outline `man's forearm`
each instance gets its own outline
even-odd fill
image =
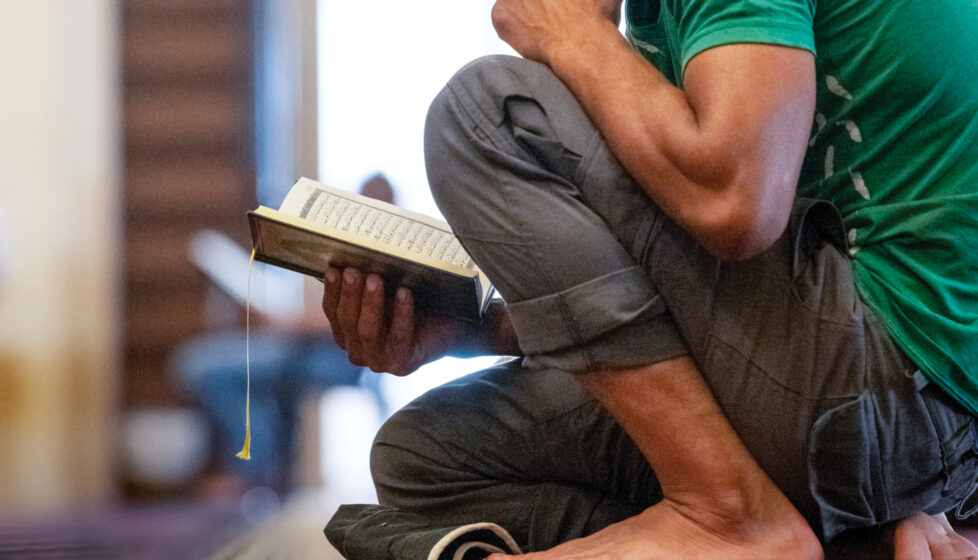
[[[693,83],[697,78],[687,71],[685,89],[677,88],[629,46],[618,30],[609,24],[585,47],[557,49],[550,61],[554,70],[576,95],[624,166],[660,207],[710,251],[721,258],[739,259],[749,257],[770,245],[783,232],[798,176],[811,119],[809,99],[772,100],[770,104],[752,102],[753,89],[739,85],[741,77],[729,71],[714,72],[725,64],[709,60],[720,55],[716,52],[694,62],[710,67],[709,74],[724,90],[719,92],[713,83]],[[766,52],[777,47],[753,45],[731,47],[744,50],[740,60],[761,59],[787,53]],[[758,83],[778,78],[756,75]],[[787,55],[804,57],[808,54],[797,51]]]
[[[783,231],[789,214],[814,112],[814,62],[810,52],[792,48],[754,44],[729,45],[700,52],[686,67],[681,90],[632,49],[611,20],[568,3],[523,2],[506,15],[511,19],[496,26],[502,37],[524,55],[548,64],[577,97],[623,165],[658,205],[711,252],[723,258],[746,258],[769,246]]]
[[[586,43],[568,42],[553,48],[548,64],[575,95],[625,167],[666,212],[682,223],[692,221],[689,208],[702,208],[712,200],[723,177],[721,161],[713,160],[714,169],[711,173],[700,172],[705,163],[697,160],[713,150],[708,147],[697,115],[683,91],[675,87],[657,70],[632,49],[611,22],[593,22]],[[668,183],[669,189],[657,188]]]

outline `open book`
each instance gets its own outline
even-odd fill
[[[412,289],[416,304],[430,311],[478,322],[493,293],[492,286],[462,247],[447,223],[376,200],[330,187],[302,177],[291,189],[278,210],[262,206],[248,213],[256,260],[299,272],[321,279],[328,265],[337,268],[351,267],[381,275],[390,294],[400,285]]]

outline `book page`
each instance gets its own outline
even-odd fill
[[[368,204],[359,200],[360,196],[349,193],[338,194],[307,185],[302,194],[305,200],[287,199],[282,210],[327,227],[344,231],[397,248],[465,268],[472,268],[474,264],[447,224],[437,228],[433,219],[424,220],[396,207],[382,203]]]

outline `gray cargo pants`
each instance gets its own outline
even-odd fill
[[[442,527],[489,520],[507,529],[525,550],[542,550],[642,511],[662,496],[654,474],[628,436],[579,385],[574,374],[597,368],[636,366],[688,354],[695,360],[729,420],[755,458],[825,540],[848,528],[874,526],[921,511],[942,512],[961,505],[974,489],[978,476],[975,420],[925,379],[894,344],[855,290],[840,216],[827,202],[799,200],[783,237],[762,255],[742,263],[723,263],[710,256],[659,210],[622,169],[570,92],[545,66],[512,57],[489,57],[470,64],[455,76],[432,104],[426,131],[426,161],[434,197],[461,240],[506,300],[526,356],[448,384],[423,396],[391,418],[377,436],[371,462],[381,504],[416,514]],[[335,533],[356,541],[356,516],[347,509],[334,524]]]

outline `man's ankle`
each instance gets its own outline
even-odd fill
[[[787,510],[797,513],[785,496],[772,484],[767,481],[746,481],[740,480],[724,485],[718,485],[708,488],[697,488],[690,491],[666,491],[666,500],[671,502],[683,513],[692,516],[708,516],[718,523],[729,523],[735,526],[747,520],[765,521],[771,518],[782,518]]]
[[[775,495],[753,495],[754,500],[741,491],[720,492],[710,498],[699,495],[679,501],[667,498],[662,501],[695,523],[708,528],[720,535],[743,541],[745,545],[775,538],[794,550],[792,558],[803,559],[818,559],[823,557],[821,543],[807,522],[788,500],[779,492]]]

